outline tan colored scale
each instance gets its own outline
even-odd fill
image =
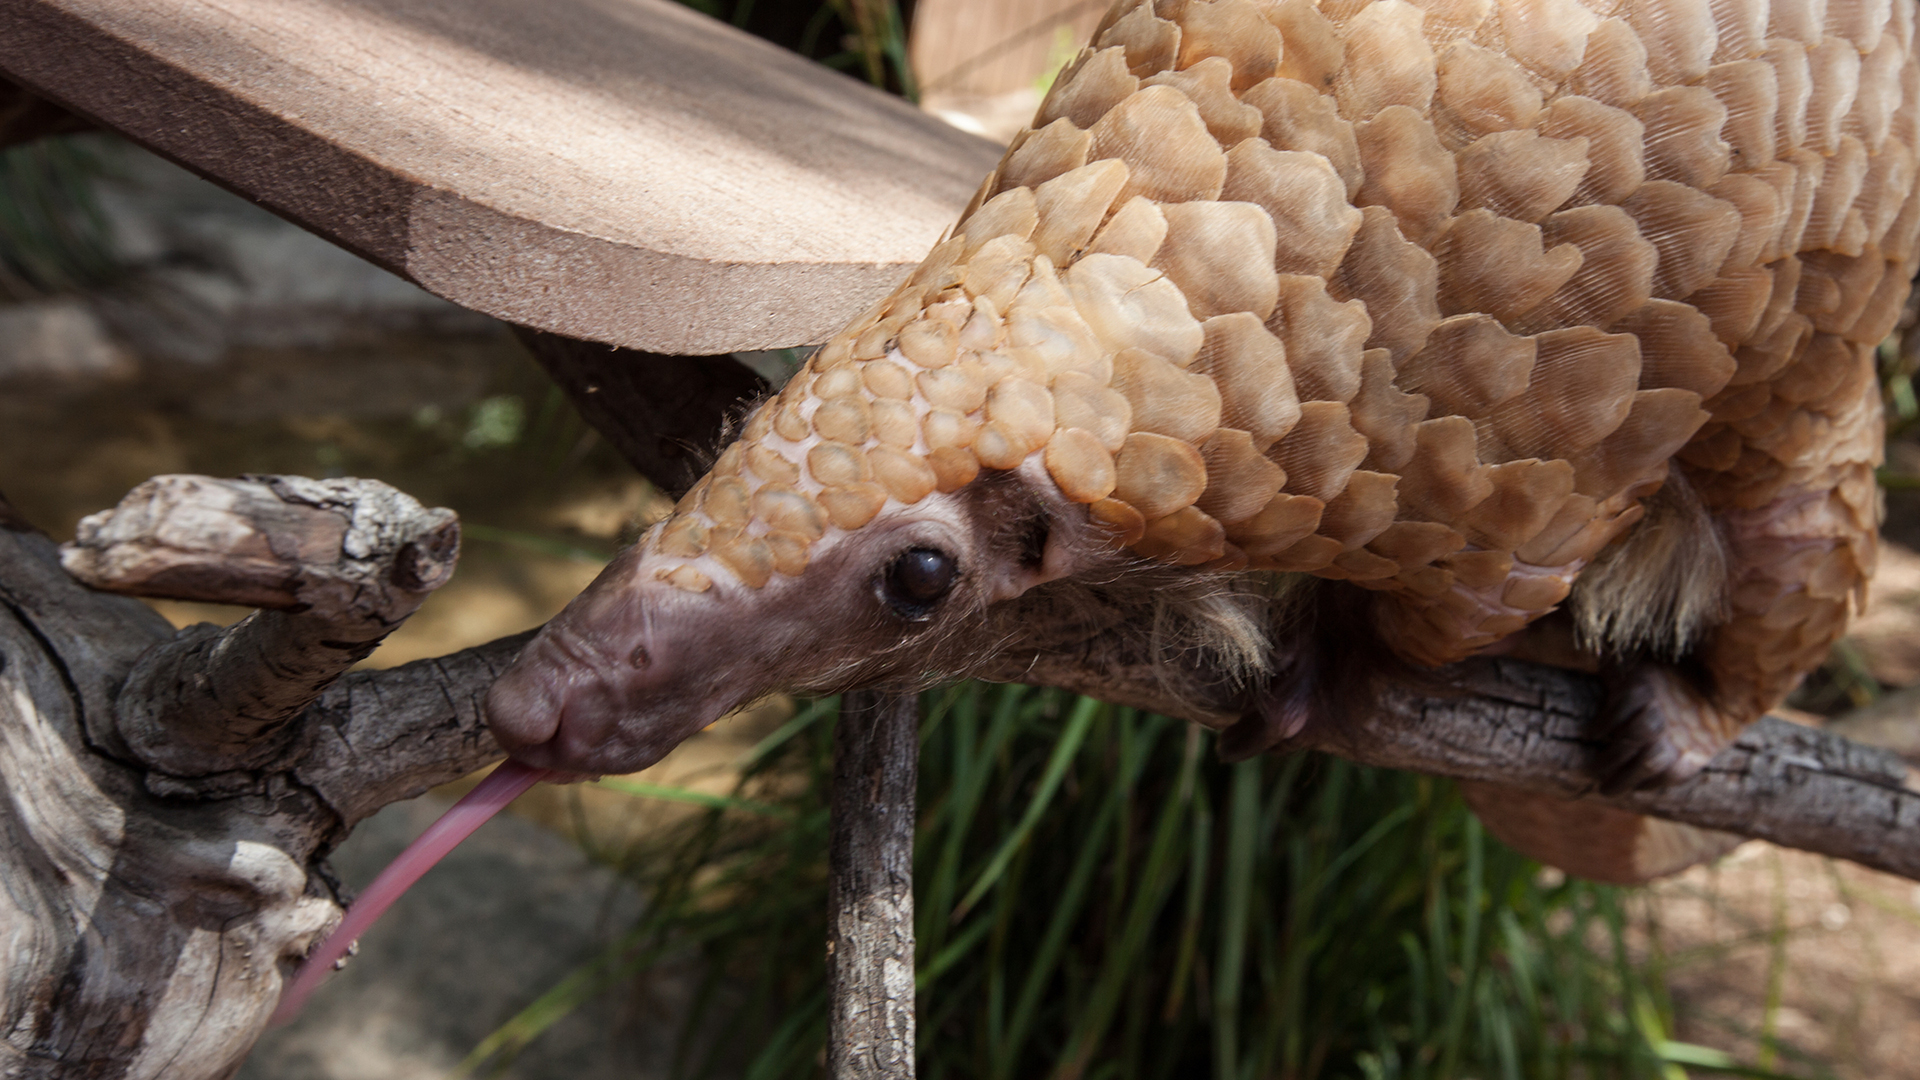
[[[1880,423],[1872,354],[1903,306],[1920,228],[1920,80],[1911,3],[1683,0],[1122,0],[1067,70],[962,219],[907,282],[826,345],[773,401],[651,542],[687,561],[666,576],[689,590],[801,572],[824,529],[858,529],[882,510],[1032,462],[1136,554],[1181,565],[1318,574],[1384,593],[1399,610],[1384,632],[1406,658],[1440,665],[1488,648],[1563,602],[1580,571],[1631,528],[1677,467],[1724,524],[1732,575],[1726,616],[1701,647],[1718,689],[1704,753],[1777,701],[1840,635],[1873,566]]]

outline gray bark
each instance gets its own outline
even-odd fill
[[[835,729],[829,880],[829,994],[828,1073],[832,1080],[912,1080],[915,1074],[915,951],[912,870],[918,762],[918,695],[867,689],[846,694]]]
[[[1596,794],[1593,767],[1604,744],[1590,732],[1602,691],[1597,680],[1579,673],[1510,661],[1483,661],[1460,665],[1454,674],[1460,697],[1431,698],[1403,692],[1390,695],[1378,710],[1351,726],[1313,731],[1280,749],[1319,749],[1367,764],[1500,784],[1567,798],[1584,798],[1634,812],[1848,859],[1920,881],[1920,793],[1909,787],[1907,763],[1894,751],[1860,745],[1836,733],[1768,717],[1755,724],[1693,778],[1670,787],[1606,796]]]
[[[194,476],[164,476],[139,484],[116,508],[84,518],[61,561],[74,577],[100,591],[243,604],[261,609],[231,627],[195,626],[142,656],[122,688],[115,718],[120,743],[143,763],[182,778],[273,765],[286,755],[291,720],[350,667],[367,656],[452,574],[459,547],[459,525],[451,510],[429,509],[378,481],[269,477],[219,481]]]
[[[152,684],[123,690],[142,661],[182,640],[164,620],[137,601],[86,588],[63,571],[55,546],[8,511],[0,512],[0,826],[0,971],[4,971],[0,1077],[203,1077],[229,1075],[256,1038],[276,998],[281,979],[339,914],[340,900],[323,856],[360,819],[386,803],[414,795],[500,756],[478,720],[479,694],[518,648],[517,640],[384,672],[355,673],[320,692],[274,760],[263,764],[244,751],[224,768],[208,757],[197,775],[177,776],[144,759],[134,741],[120,737],[119,717],[168,715],[147,707]],[[313,671],[295,666],[289,684],[312,690]],[[284,690],[258,678],[250,684],[272,698]]]

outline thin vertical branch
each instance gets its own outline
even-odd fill
[[[885,691],[856,691],[845,695],[835,735],[833,787],[831,796],[828,1073],[833,1080],[910,1080],[915,1074],[915,982],[912,868],[918,759],[918,695]]]

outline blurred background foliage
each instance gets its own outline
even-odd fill
[[[110,171],[104,155],[90,141],[65,138],[45,138],[0,150],[0,301],[17,301],[50,294],[91,290],[110,283],[119,272],[107,225],[97,201],[94,181]]]

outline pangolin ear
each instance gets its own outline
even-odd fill
[[[1113,567],[1123,556],[1111,531],[1092,520],[1085,505],[1068,501],[1050,484],[1034,485],[1047,509],[1044,518],[1037,520],[1026,541],[1018,545],[1019,557],[1004,559],[988,584],[988,603],[1017,598],[1033,588],[1104,567]]]
[[[1094,561],[1088,558],[1084,540],[1068,535],[1068,529],[1050,529],[1037,560],[1010,560],[993,576],[988,588],[988,603],[1014,599],[1041,585],[1071,577],[1092,566]]]

